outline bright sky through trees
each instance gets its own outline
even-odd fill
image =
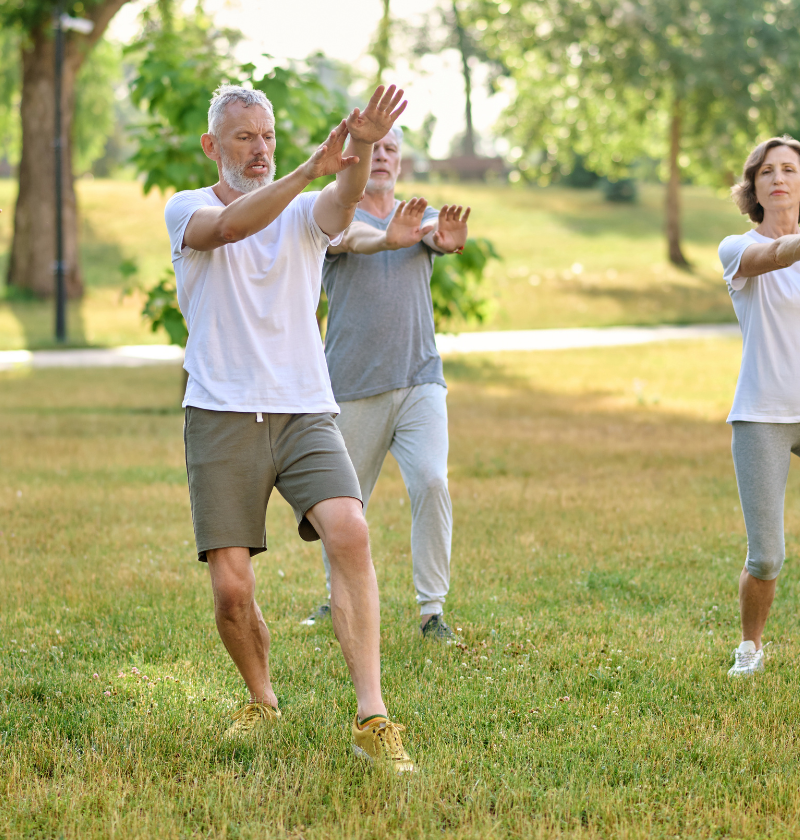
[[[299,59],[319,50],[334,58],[354,65],[368,77],[374,75],[374,60],[366,55],[370,40],[377,27],[382,11],[381,0],[340,0],[333,8],[327,0],[297,0],[291,3],[265,2],[261,0],[206,0],[205,7],[219,24],[240,29],[247,39],[239,48],[240,58],[258,63],[261,53],[268,53],[278,59],[291,58]],[[441,56],[428,56],[419,62],[424,73],[410,71],[404,58],[396,63],[396,71],[387,75],[405,86],[410,105],[402,121],[412,128],[418,128],[428,112],[435,113],[437,120],[430,151],[435,158],[447,156],[452,138],[464,129],[463,83],[458,52],[452,50]],[[488,98],[483,72],[478,69],[473,87],[473,114],[478,136],[486,136],[508,101],[503,94]],[[136,0],[123,7],[110,27],[112,37],[129,42],[138,32],[137,18],[143,6],[142,0]],[[437,0],[392,0],[392,14],[399,18],[411,20],[433,8]]]

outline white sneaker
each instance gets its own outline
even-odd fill
[[[757,672],[764,671],[764,653],[763,649],[757,650],[754,642],[749,640],[747,641],[742,641],[738,648],[734,651],[735,662],[728,672],[728,677],[746,676],[750,676]]]

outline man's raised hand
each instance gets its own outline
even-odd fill
[[[360,161],[357,156],[343,157],[342,152],[348,133],[345,119],[338,126],[332,130],[324,143],[320,146],[303,166],[303,174],[310,180],[329,175],[335,175]]]
[[[404,91],[393,84],[385,89],[382,85],[378,87],[370,99],[366,108],[362,113],[357,107],[347,118],[346,125],[352,140],[372,144],[379,141],[387,134],[407,105],[406,101],[401,102]]]
[[[445,205],[440,210],[437,229],[433,237],[433,243],[436,248],[446,253],[461,253],[467,240],[468,231],[467,222],[471,210],[468,206],[462,215],[463,206]]]
[[[386,230],[386,245],[389,250],[394,250],[409,247],[421,241],[426,234],[433,230],[434,225],[427,225],[424,229],[420,227],[427,204],[426,199],[416,197],[406,202],[401,200]]]

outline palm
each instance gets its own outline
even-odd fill
[[[346,122],[347,130],[353,140],[371,144],[379,141],[389,132],[396,120],[405,109],[407,103],[400,104],[403,94],[403,89],[396,89],[394,85],[390,85],[388,89],[379,86],[371,98],[366,108],[362,113],[358,108],[350,114]]]
[[[386,232],[386,241],[390,248],[402,248],[409,247],[419,242],[433,227],[420,228],[427,205],[427,201],[423,198],[413,198],[407,203],[403,201],[398,206]]]
[[[446,252],[461,251],[466,243],[468,232],[467,223],[471,209],[467,207],[462,216],[462,206],[446,205],[440,210],[437,231],[434,237],[434,243],[437,247]]]

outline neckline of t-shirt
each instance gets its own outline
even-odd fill
[[[360,212],[383,224],[388,224],[390,221],[400,202],[400,199],[395,199],[395,203],[392,211],[387,216],[382,218],[370,213],[362,208],[358,208]]]

